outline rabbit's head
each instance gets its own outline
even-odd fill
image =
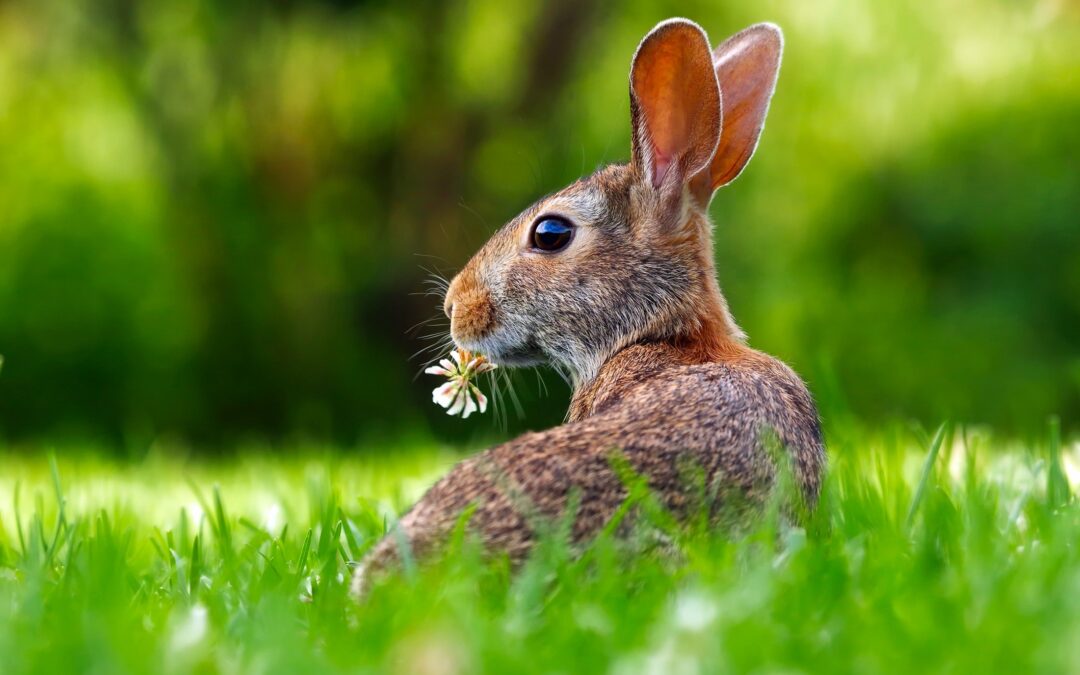
[[[781,30],[769,23],[749,27],[711,51],[706,33],[694,22],[676,18],[659,24],[643,39],[632,61],[630,77],[632,156],[629,164],[609,166],[535,203],[500,229],[451,282],[444,301],[453,339],[462,348],[481,352],[506,366],[548,362],[570,373],[576,383],[590,379],[607,358],[625,346],[647,340],[669,340],[706,359],[743,336],[731,319],[714,277],[711,228],[706,211],[714,191],[737,177],[755,150],[776,81],[782,48]]]

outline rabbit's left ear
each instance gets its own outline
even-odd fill
[[[721,138],[709,170],[694,180],[694,191],[705,203],[715,190],[733,181],[743,170],[756,149],[776,85],[783,48],[783,34],[777,25],[769,23],[755,24],[733,36],[718,46],[713,53],[713,61],[723,98]]]
[[[707,36],[697,24],[684,19],[672,19],[659,24],[643,39],[633,59],[630,80],[631,111],[633,139],[633,162],[642,180],[660,193],[661,203],[672,206],[682,197],[684,187],[692,177],[708,167],[715,153],[720,136],[721,118],[720,93]]]

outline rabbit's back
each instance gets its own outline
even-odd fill
[[[805,500],[816,502],[826,459],[817,412],[806,386],[790,368],[772,357],[744,348],[727,360],[696,364],[677,363],[682,354],[664,345],[643,345],[626,349],[604,369],[616,375],[605,389],[602,374],[589,411],[568,424],[545,432],[527,435],[489,451],[487,461],[498,467],[498,472],[512,477],[523,493],[543,495],[537,506],[542,512],[556,514],[568,490],[577,486],[583,511],[594,494],[601,503],[578,515],[580,519],[595,513],[602,520],[624,495],[622,481],[610,467],[613,453],[621,453],[636,471],[646,477],[654,491],[676,509],[687,493],[687,469],[697,470],[725,492],[735,491],[752,500],[760,499],[772,484],[777,452],[786,453]]]
[[[698,497],[690,484],[694,472],[704,477],[712,495],[737,495],[742,502],[760,503],[769,492],[776,469],[768,438],[773,433],[790,457],[795,476],[808,502],[816,500],[825,459],[817,415],[806,387],[788,367],[773,358],[748,350],[740,358],[725,362],[676,365],[667,360],[675,354],[658,345],[628,348],[615,361],[616,383],[633,385],[597,391],[589,415],[560,427],[524,435],[460,463],[418,502],[399,524],[417,555],[424,555],[445,538],[463,512],[472,507],[467,528],[479,536],[488,549],[504,552],[517,561],[526,555],[539,529],[566,516],[569,504],[575,505],[573,532],[575,540],[584,541],[604,526],[627,497],[626,485],[613,466],[613,457],[620,454],[670,510],[678,514],[695,505]],[[396,557],[399,544],[391,535],[371,557],[372,562]]]

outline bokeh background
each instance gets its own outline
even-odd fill
[[[555,375],[520,375],[518,390],[527,415],[501,430],[486,417],[450,421],[430,404],[431,380],[416,376],[427,327],[408,329],[436,313],[436,299],[422,295],[429,271],[451,275],[496,227],[529,202],[605,162],[626,160],[629,150],[627,71],[636,42],[658,21],[677,14],[698,20],[716,42],[754,21],[775,20],[787,33],[785,61],[763,141],[746,174],[713,201],[719,276],[734,311],[755,346],[783,357],[807,378],[830,418],[956,420],[1022,433],[1058,413],[1070,429],[1080,416],[1080,7],[1066,0],[822,0],[633,1],[529,0],[271,2],[187,0],[0,0],[0,355],[0,439],[19,445],[92,437],[117,448],[135,448],[167,435],[213,449],[244,439],[312,438],[348,444],[386,438],[496,436],[561,420],[568,392]]]

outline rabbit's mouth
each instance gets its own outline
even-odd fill
[[[540,365],[548,362],[547,354],[533,337],[529,337],[522,340],[512,340],[495,332],[474,340],[454,340],[458,347],[483,354],[492,362],[505,367],[526,367]]]

